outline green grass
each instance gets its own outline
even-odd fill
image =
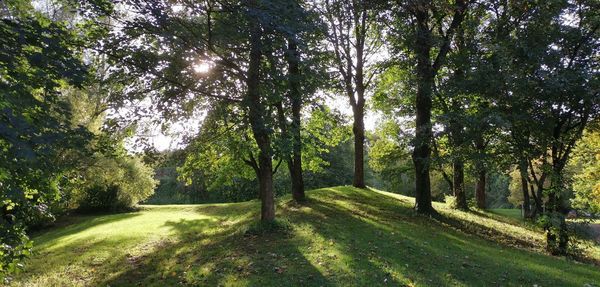
[[[499,215],[509,218],[515,219],[520,221],[523,220],[522,213],[520,209],[490,209],[489,212]]]
[[[256,224],[259,205],[256,201],[232,204],[165,206],[144,206],[142,212],[74,218],[75,223],[51,230],[35,238],[37,254],[29,261],[25,272],[19,274],[12,285],[19,286],[301,286],[534,286],[581,286],[600,283],[600,271],[598,267],[538,253],[543,234],[526,226],[495,219],[495,214],[479,212],[467,213],[448,209],[442,204],[435,204],[442,217],[435,219],[416,215],[412,210],[412,198],[373,190],[361,190],[348,187],[338,187],[310,191],[308,204],[300,206],[289,202],[289,198],[281,199],[276,212],[281,221],[275,233],[259,232],[265,228]],[[588,250],[593,256],[598,249],[594,247]]]

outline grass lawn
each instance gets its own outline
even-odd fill
[[[505,217],[515,219],[520,221],[523,220],[522,213],[523,212],[519,209],[489,209],[491,210],[487,210],[491,213],[497,214]]]
[[[600,269],[596,266],[578,263],[538,253],[543,234],[526,226],[498,220],[491,214],[479,212],[468,213],[450,210],[440,203],[435,205],[443,217],[437,220],[413,214],[411,198],[374,190],[362,190],[349,187],[335,187],[308,192],[309,202],[302,206],[291,203],[287,197],[279,201],[277,215],[288,226],[288,230],[266,235],[249,235],[244,232],[257,218],[259,203],[255,201],[245,203],[167,206],[146,206],[139,212],[112,215],[77,217],[72,224],[51,230],[34,238],[36,254],[27,264],[26,271],[17,276],[14,286],[298,286],[585,286],[600,286]],[[588,248],[589,255],[600,257],[597,246]]]

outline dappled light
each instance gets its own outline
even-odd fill
[[[256,235],[246,233],[247,228],[257,219],[257,213],[251,211],[257,202],[233,204],[166,206],[154,206],[129,214],[82,218],[77,222],[34,239],[43,243],[36,248],[38,255],[30,262],[32,269],[18,276],[17,285],[31,285],[58,284],[66,277],[79,280],[82,285],[127,285],[136,282],[146,286],[183,285],[260,285],[265,286],[304,285],[436,285],[545,285],[578,286],[600,280],[600,275],[594,267],[574,264],[567,261],[525,250],[499,245],[485,235],[464,233],[463,227],[454,225],[459,212],[439,208],[448,220],[415,216],[410,203],[403,198],[395,198],[382,192],[344,187],[337,187],[308,192],[310,199],[304,206],[291,205],[285,197],[279,204],[278,217],[291,223],[291,232]],[[507,223],[488,218],[481,225],[491,222],[508,226]],[[52,256],[52,268],[47,268],[48,256]],[[119,229],[127,225],[129,231]],[[473,219],[481,216],[472,214]],[[532,240],[531,244],[541,244]]]
[[[29,287],[68,286],[555,286],[600,287],[600,8],[598,0],[421,0],[415,1],[327,0],[0,0],[0,285]]]

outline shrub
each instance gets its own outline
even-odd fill
[[[152,195],[156,186],[156,182],[153,177],[153,170],[138,159],[133,157],[124,156],[115,158],[99,158],[95,165],[87,169],[84,173],[84,180],[82,185],[74,197],[75,205],[79,211],[85,212],[120,211],[130,209],[136,204]]]
[[[457,208],[457,200],[455,196],[451,195],[445,195],[444,199],[447,206],[454,209]]]
[[[86,189],[79,203],[78,211],[89,212],[116,211],[125,209],[122,203],[118,201],[119,186],[115,185],[95,185],[91,187]]]

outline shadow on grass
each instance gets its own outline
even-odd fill
[[[599,278],[600,274],[590,266],[583,268],[572,268],[575,263],[548,256],[511,248],[474,238],[469,234],[462,234],[442,224],[458,225],[463,224],[452,218],[442,217],[441,222],[424,217],[411,215],[411,211],[397,204],[382,195],[364,192],[351,192],[342,196],[333,192],[313,201],[312,209],[329,219],[318,222],[310,221],[313,227],[321,234],[346,245],[344,249],[350,256],[359,260],[366,258],[387,270],[397,270],[406,275],[408,281],[414,280],[423,284],[435,286],[446,285],[508,285],[539,284],[554,286],[572,286],[577,279],[589,278],[588,284]],[[359,262],[359,268],[369,268],[367,264]],[[344,197],[343,205],[335,200]],[[485,226],[479,226],[474,230],[483,230]],[[370,250],[375,250],[372,255],[368,258]],[[520,241],[513,236],[511,240]],[[347,238],[361,239],[353,241]],[[567,276],[564,270],[570,270]]]
[[[513,218],[508,218],[502,215],[491,213],[485,213],[475,210],[470,210],[468,213],[481,217],[496,221],[502,224],[517,226],[531,233],[538,233],[539,237],[536,239],[532,237],[528,238],[515,235],[510,233],[510,230],[505,230],[501,228],[496,228],[475,222],[472,220],[462,220],[447,213],[441,213],[434,218],[443,224],[446,224],[463,232],[474,235],[486,240],[530,251],[534,251],[538,253],[545,253],[545,244],[542,230],[530,221],[519,221]],[[600,266],[600,262],[597,257],[589,255],[584,252],[575,252],[568,257],[579,262]],[[575,233],[570,240],[579,240],[582,238]]]
[[[531,250],[535,250],[540,248],[539,244],[523,238],[518,237],[506,232],[478,223],[471,221],[462,220],[440,213],[433,218],[443,224],[445,224],[458,229],[463,232],[475,235],[483,239],[486,239],[495,242],[500,242],[506,245]]]
[[[329,285],[328,280],[306,260],[298,249],[293,237],[288,234],[275,233],[256,236],[245,235],[244,230],[258,218],[254,209],[255,205],[244,209],[221,206],[198,207],[196,211],[205,215],[215,216],[217,219],[181,220],[164,224],[176,232],[177,239],[161,246],[151,254],[137,260],[117,276],[106,279],[99,278],[93,285],[102,286],[125,286],[139,284],[146,286],[168,286],[179,285],[202,286],[219,286],[242,282],[249,286],[276,286]]]
[[[412,286],[451,286],[455,285],[484,286],[507,285],[582,286],[574,283],[589,279],[590,284],[600,279],[600,272],[589,266],[574,266],[569,262],[555,258],[502,246],[456,230],[457,219],[443,217],[436,220],[416,215],[407,203],[371,191],[348,188],[322,189],[308,194],[310,199],[304,204],[285,202],[278,205],[278,216],[292,223],[290,232],[259,235],[247,235],[243,232],[258,219],[258,202],[189,207],[193,211],[207,218],[165,221],[164,226],[173,236],[151,244],[146,251],[134,256],[126,251],[116,251],[124,245],[116,241],[91,242],[86,248],[114,246],[105,255],[110,259],[102,262],[102,268],[111,272],[89,275],[90,280],[82,284],[93,286],[210,286],[233,285],[258,286]],[[87,242],[72,242],[84,246]]]
[[[123,242],[109,238],[103,239],[93,239],[87,238],[83,240],[77,236],[83,231],[106,224],[110,224],[140,216],[136,213],[122,213],[120,214],[98,216],[78,216],[69,220],[69,223],[64,222],[60,222],[63,226],[59,228],[47,230],[47,232],[33,237],[34,245],[34,256],[26,261],[26,269],[16,278],[36,281],[35,279],[45,274],[60,274],[59,279],[64,281],[54,285],[58,285],[75,284],[68,276],[78,277],[80,282],[86,282],[84,270],[70,270],[70,265],[76,262],[87,261],[93,266],[99,265],[109,261],[119,253],[118,249],[111,248]],[[98,250],[102,250],[103,258],[91,258],[87,252],[90,250]],[[69,262],[69,266],[65,266],[65,262]],[[38,284],[39,287],[45,284]]]
[[[509,220],[508,223],[522,223],[527,221],[522,215],[522,211],[519,209],[484,209],[482,210],[476,210],[486,216],[501,221]]]
[[[503,223],[517,226],[533,231],[540,231],[540,229],[531,221],[524,219],[519,219],[511,217],[491,211],[484,211],[471,209],[467,212],[474,214],[478,216],[483,217]]]

